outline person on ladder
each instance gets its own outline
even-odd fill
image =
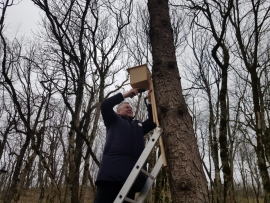
[[[131,105],[127,102],[123,102],[125,98],[132,98],[138,94],[138,89],[133,89],[123,94],[119,93],[103,101],[101,108],[101,112],[106,128],[106,140],[104,148],[103,155],[97,178],[95,183],[97,187],[97,193],[95,197],[95,203],[113,203],[135,164],[145,147],[144,139],[144,135],[148,133],[156,127],[155,123],[153,121],[151,104],[147,104],[148,115],[148,119],[142,122],[134,119]],[[127,197],[131,199],[135,199],[135,193],[141,190],[147,178],[144,174],[141,173],[136,180]],[[118,103],[117,111],[116,113],[113,109]],[[150,103],[150,96],[148,92],[148,100]]]

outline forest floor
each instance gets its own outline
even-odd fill
[[[56,196],[54,200],[50,198],[52,198],[52,194],[47,191],[45,191],[42,200],[40,200],[41,189],[30,189],[30,190],[24,191],[21,194],[20,200],[15,203],[59,203],[59,202]],[[236,202],[239,203],[262,203],[264,202],[264,199],[262,198],[259,199],[259,202],[255,199],[249,198],[250,199],[242,198],[236,198]],[[87,191],[85,198],[84,203],[93,203],[94,201],[94,196],[91,189],[89,188]],[[0,196],[0,203],[3,203],[2,197],[2,193]]]
[[[48,192],[45,191],[42,200],[40,200],[41,189],[32,189],[25,191],[24,191],[21,193],[20,200],[16,202],[16,203],[59,203],[59,202],[56,196],[54,200],[50,199],[52,198],[52,194]],[[86,192],[84,203],[93,203],[94,201],[94,196],[91,191],[90,189]],[[3,203],[2,196],[1,194],[1,196],[0,203]],[[15,203],[15,202],[14,200],[12,203]]]

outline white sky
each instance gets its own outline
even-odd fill
[[[38,22],[40,18],[40,10],[35,6],[31,0],[22,0],[19,4],[15,5],[13,5],[7,9],[4,23],[5,25],[5,32],[6,36],[13,38],[15,36],[20,37],[18,36],[22,36],[31,37],[32,33],[36,31],[38,27]]]

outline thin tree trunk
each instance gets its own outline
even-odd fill
[[[70,203],[71,201],[72,186],[72,182],[74,177],[75,171],[74,155],[75,141],[74,134],[75,134],[74,130],[70,130],[70,131],[68,135],[68,140],[69,144],[68,149],[68,158],[69,164],[68,162],[69,167],[69,171],[66,177],[66,181],[65,179],[66,184],[66,188],[64,202],[66,203]]]
[[[231,166],[230,168],[229,156],[228,147],[227,128],[228,124],[227,113],[228,112],[227,107],[227,99],[226,101],[227,87],[228,75],[229,57],[227,49],[223,45],[224,55],[224,59],[225,65],[221,66],[221,70],[222,74],[221,78],[222,82],[221,87],[219,98],[221,112],[220,117],[219,141],[220,147],[220,155],[222,166],[223,175],[224,181],[224,203],[231,202],[233,202],[232,186],[233,184]]]
[[[80,203],[84,203],[85,196],[87,189],[87,183],[89,171],[88,171],[90,159],[90,154],[88,150],[84,160],[84,166],[83,171],[82,182],[80,192],[80,196],[79,201]]]
[[[24,168],[21,172],[19,178],[20,181],[19,182],[17,186],[17,192],[15,196],[14,194],[13,200],[14,198],[15,202],[18,202],[20,198],[20,196],[24,186],[27,174],[29,174],[32,166],[37,154],[34,151],[31,156],[28,159],[26,164]],[[26,189],[28,189],[27,187]]]
[[[23,161],[23,158],[28,147],[30,143],[31,137],[32,136],[28,135],[27,134],[25,142],[22,147],[20,151],[20,154],[18,155],[16,164],[12,178],[11,186],[10,187],[8,191],[6,196],[5,197],[3,202],[6,203],[10,203],[15,196],[16,198],[17,192],[18,194],[18,189],[17,187],[20,181],[19,176],[20,174]]]
[[[252,87],[254,111],[255,113],[255,120],[256,124],[255,128],[257,137],[257,144],[256,151],[258,160],[258,165],[262,180],[265,198],[264,196],[264,202],[266,203],[270,203],[270,179],[267,167],[265,150],[263,149],[267,148],[269,143],[263,143],[264,139],[264,135],[262,130],[263,120],[260,107],[260,94],[259,80],[257,76],[256,67],[250,67],[249,69],[251,76]]]

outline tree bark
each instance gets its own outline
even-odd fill
[[[169,182],[172,195],[172,202],[209,202],[209,198],[207,186],[207,181],[203,169],[197,143],[194,132],[191,117],[188,111],[187,106],[182,93],[179,71],[177,66],[174,43],[173,42],[173,32],[171,27],[168,4],[168,0],[148,0],[148,6],[150,17],[150,36],[152,49],[153,63],[152,75],[159,118],[160,123],[163,129],[163,136],[169,171]]]

